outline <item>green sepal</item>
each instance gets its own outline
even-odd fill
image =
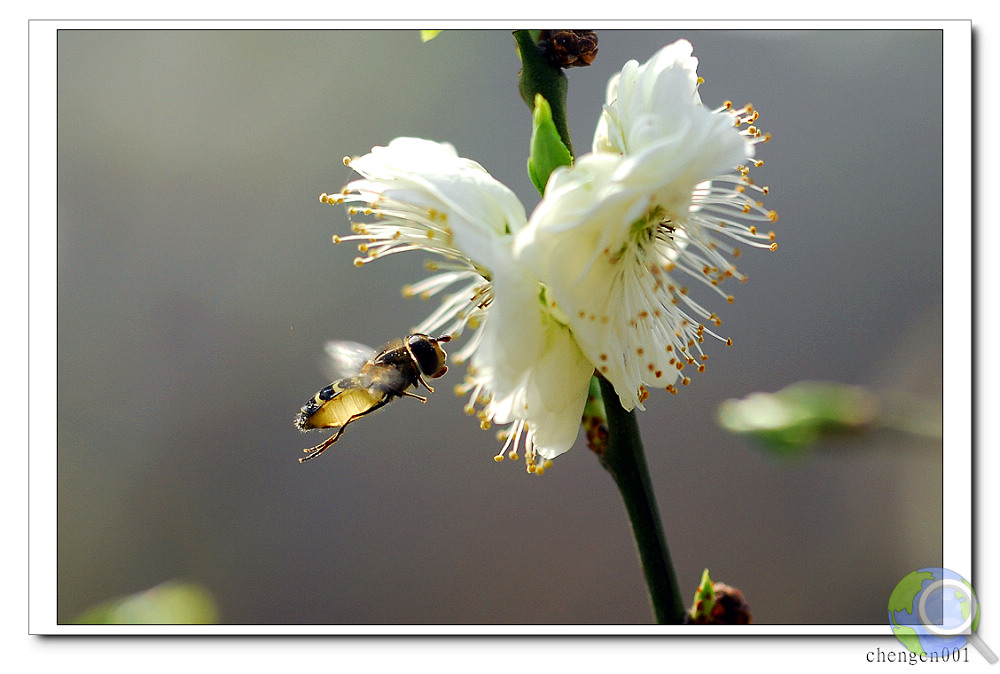
[[[603,455],[607,450],[609,435],[609,430],[606,410],[601,390],[600,382],[596,376],[591,376],[587,400],[585,405],[581,423],[586,435],[589,448],[599,456]]]
[[[573,158],[569,150],[563,142],[554,122],[550,105],[541,94],[536,94],[534,99],[533,124],[530,146],[530,155],[527,162],[527,167],[530,178],[540,193],[544,193],[545,186],[550,175],[557,167],[572,164]]]
[[[702,622],[708,622],[715,604],[715,598],[714,585],[711,581],[707,567],[703,572],[700,583],[695,593],[691,614],[692,621],[697,623]]]
[[[420,30],[420,35],[422,42],[427,42],[433,39],[442,32],[442,30]]]

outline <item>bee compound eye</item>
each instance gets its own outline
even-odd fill
[[[443,372],[446,355],[435,340],[425,335],[416,334],[409,337],[407,341],[407,345],[419,369],[423,374],[433,377],[440,376]]]

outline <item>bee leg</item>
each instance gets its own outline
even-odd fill
[[[434,389],[430,386],[427,383],[423,378],[422,376],[418,375],[417,379],[418,379],[419,383],[423,385],[429,392],[433,393]]]
[[[419,400],[425,403],[427,402],[427,398],[413,393],[408,391],[404,391],[400,394],[405,397],[411,397]]]
[[[327,448],[336,442],[344,431],[349,423],[358,417],[358,414],[350,418],[344,425],[340,427],[336,433],[322,443],[314,447],[302,450],[308,455],[298,460],[302,463],[318,456]]]

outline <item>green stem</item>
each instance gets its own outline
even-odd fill
[[[535,39],[528,30],[515,30],[513,35],[517,45],[522,65],[519,81],[519,93],[530,109],[534,109],[536,94],[541,94],[551,106],[553,120],[563,142],[573,156],[573,151],[566,117],[566,96],[568,88],[568,81],[561,69],[545,60],[538,50]]]
[[[660,624],[682,624],[686,612],[668,549],[645,458],[635,413],[625,411],[621,406],[615,389],[605,378],[599,377],[610,435],[606,451],[599,455],[602,466],[611,474],[619,489],[628,513],[656,620]]]

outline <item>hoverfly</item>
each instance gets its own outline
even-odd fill
[[[445,364],[447,355],[439,345],[451,340],[450,334],[437,338],[417,333],[391,342],[378,352],[357,343],[333,341],[327,344],[326,351],[334,367],[342,377],[316,393],[301,409],[293,423],[302,431],[329,428],[338,428],[336,433],[317,446],[303,450],[308,455],[298,460],[304,462],[320,455],[324,450],[337,441],[349,424],[357,419],[382,407],[398,397],[412,397],[426,403],[427,399],[408,390],[420,383],[430,392],[434,391],[422,377],[439,378],[449,369]]]

